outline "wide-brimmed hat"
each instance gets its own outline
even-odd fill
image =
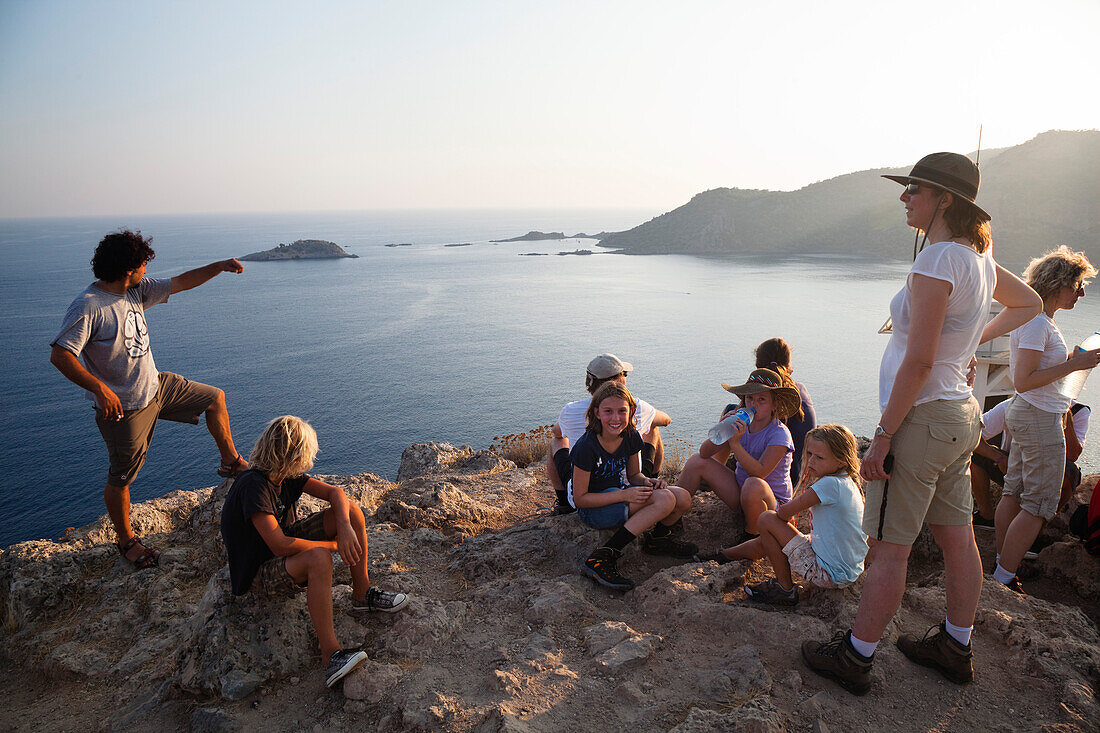
[[[964,155],[947,152],[938,152],[926,156],[917,162],[907,176],[891,175],[881,176],[904,185],[912,182],[929,184],[947,191],[965,200],[987,218],[992,218],[975,201],[980,185],[980,173],[976,164]]]
[[[587,368],[587,373],[597,379],[608,379],[623,373],[627,373],[633,371],[633,365],[623,361],[613,354],[608,353],[599,355],[590,362]]]
[[[775,415],[780,419],[785,419],[799,413],[801,406],[801,398],[798,390],[787,382],[776,372],[770,369],[762,368],[754,370],[744,384],[733,386],[722,382],[722,387],[728,391],[740,397],[747,395],[768,391],[773,393],[775,401]]]

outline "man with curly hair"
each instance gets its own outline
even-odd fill
[[[50,361],[66,378],[88,391],[85,396],[94,401],[96,422],[109,452],[109,469],[103,498],[117,534],[119,553],[139,569],[157,566],[160,552],[142,542],[132,531],[129,515],[130,503],[129,488],[143,464],[158,419],[196,424],[202,414],[222,456],[218,474],[228,478],[248,468],[233,444],[224,392],[218,388],[192,381],[171,372],[158,372],[150,351],[145,309],[167,301],[170,295],[197,287],[222,272],[242,273],[243,267],[236,258],[215,262],[171,278],[146,278],[146,263],[155,257],[150,238],[128,230],[107,234],[98,245],[91,263],[96,280],[71,303],[58,336],[53,340]]]

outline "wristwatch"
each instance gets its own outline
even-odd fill
[[[894,433],[887,432],[881,425],[876,425],[874,433],[874,437],[883,437],[889,440],[894,437]]]

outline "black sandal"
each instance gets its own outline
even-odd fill
[[[230,478],[234,477],[240,473],[239,467],[243,460],[239,453],[231,464],[221,463],[217,471],[218,475],[224,478]]]
[[[123,559],[127,559],[126,555],[135,545],[142,544],[144,550],[140,556],[136,559],[131,561],[134,565],[136,569],[145,569],[159,566],[159,562],[160,552],[150,547],[145,546],[141,541],[140,537],[134,535],[125,545],[117,544],[118,550]]]

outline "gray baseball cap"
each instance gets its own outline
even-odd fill
[[[607,379],[625,372],[630,372],[634,369],[632,365],[623,361],[613,354],[601,354],[592,360],[587,367],[587,373],[598,379]]]

